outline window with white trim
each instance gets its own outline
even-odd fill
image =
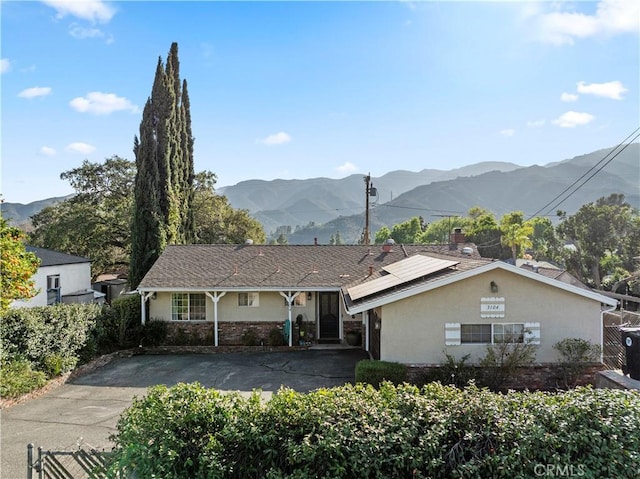
[[[174,293],[172,296],[172,321],[184,321],[188,320],[193,321],[206,321],[206,297],[204,293]]]
[[[243,292],[238,294],[238,306],[245,307],[259,307],[259,292]]]
[[[532,344],[540,344],[540,322],[533,322],[529,323],[495,323],[475,324],[445,323],[445,345],[474,344],[494,344],[503,342],[514,343],[521,343],[526,342]]]
[[[61,296],[60,275],[58,274],[56,275],[51,275],[47,276],[47,305],[51,305],[56,304],[61,302]]]

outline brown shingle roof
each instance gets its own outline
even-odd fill
[[[414,245],[394,245],[391,252],[383,252],[380,245],[365,246],[361,245],[172,245],[167,247],[139,285],[140,290],[177,289],[252,289],[256,290],[281,289],[338,289],[348,284],[356,284],[380,276],[382,267],[415,254],[425,254],[429,256],[449,258],[453,256],[460,260],[459,271],[485,264],[490,260],[481,259],[473,245],[458,245],[458,249],[450,250],[448,246]],[[462,253],[462,246],[473,247],[472,255]],[[371,266],[373,275],[368,274]]]

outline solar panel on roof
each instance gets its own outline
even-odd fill
[[[389,274],[365,283],[354,286],[347,289],[351,300],[356,300],[401,284],[441,271],[445,269],[459,264],[459,261],[444,260],[420,255],[414,255],[381,268]]]

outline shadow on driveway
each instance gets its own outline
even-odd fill
[[[116,359],[93,371],[74,379],[42,396],[14,406],[2,411],[1,446],[1,478],[17,479],[25,478],[27,469],[27,445],[31,443],[46,449],[71,451],[81,447],[87,449],[109,450],[114,445],[108,438],[116,432],[117,422],[123,410],[130,406],[134,397],[144,397],[148,387],[159,384],[170,386],[183,382],[198,382],[204,386],[226,391],[239,391],[246,396],[256,389],[261,389],[266,400],[283,385],[300,392],[307,392],[318,388],[339,386],[354,381],[356,362],[369,357],[362,350],[338,350],[316,350],[277,352],[167,355],[144,355]]]
[[[198,382],[205,387],[229,391],[249,392],[255,389],[261,389],[266,392],[274,392],[282,386],[288,387],[300,392],[305,392],[324,387],[332,387],[354,382],[355,376],[355,366],[357,362],[368,357],[364,351],[352,349],[343,350],[313,350],[276,352],[207,354],[161,355],[143,355],[114,360],[98,370],[71,381],[67,384],[90,386],[146,388],[153,385],[162,384],[169,386],[182,382]]]

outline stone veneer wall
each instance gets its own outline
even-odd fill
[[[272,322],[227,322],[219,321],[218,326],[218,342],[219,346],[230,345],[243,345],[242,337],[249,330],[253,330],[264,345],[268,345],[270,331],[275,328],[282,331],[284,327],[284,321]],[[184,345],[214,345],[214,322],[167,322],[167,344]],[[310,342],[316,338],[314,322],[304,322],[302,328],[305,332],[303,339]],[[298,325],[293,321],[293,345],[298,345],[300,339]]]
[[[562,387],[560,379],[562,377],[561,366],[557,364],[552,363],[550,364],[541,364],[520,368],[516,376],[508,380],[501,389],[504,390],[554,390]],[[425,378],[427,378],[441,367],[437,365],[408,365],[408,381],[412,383],[419,384],[423,383]],[[584,369],[576,382],[575,386],[595,385],[597,374],[606,367],[602,364],[598,363],[594,364],[585,365]]]

